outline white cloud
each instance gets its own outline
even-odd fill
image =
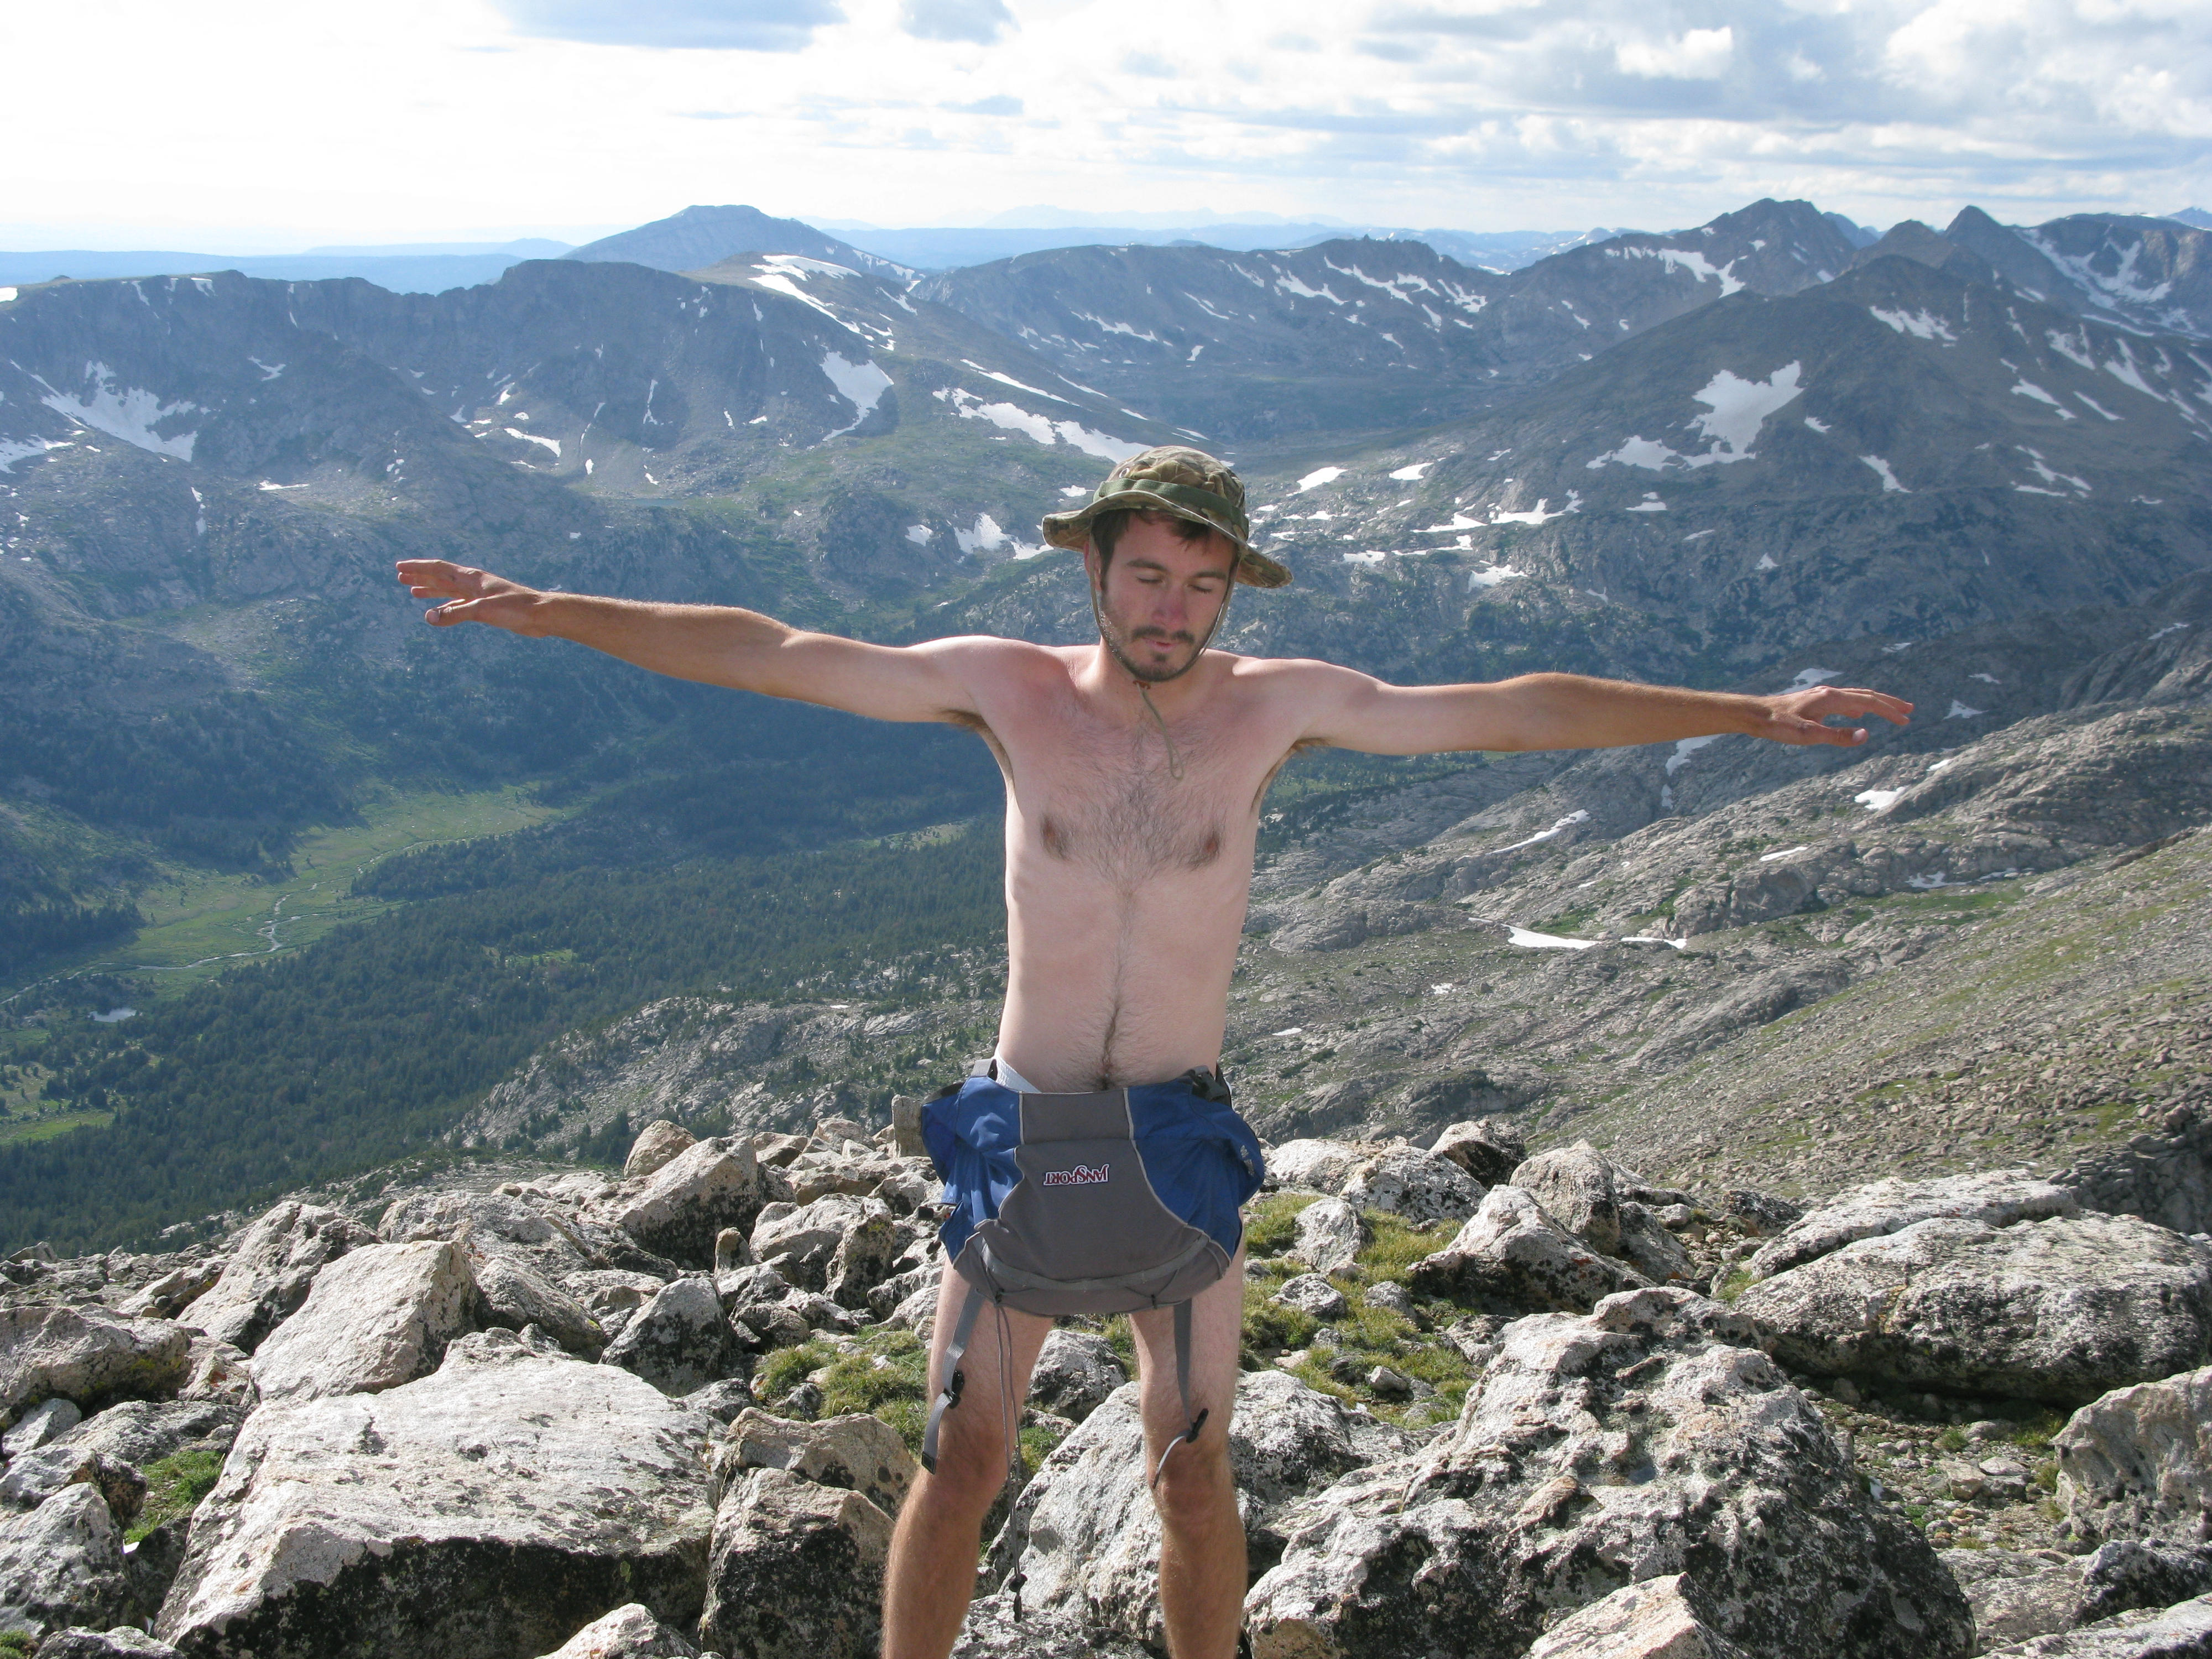
[[[48,230],[25,246],[90,246],[92,216],[146,228],[135,246],[210,246],[186,225],[295,226],[295,242],[440,240],[537,227],[635,224],[699,202],[748,201],[771,213],[898,222],[977,222],[1018,201],[1085,207],[1097,220],[1177,199],[1212,210],[1334,215],[1357,222],[1504,228],[1691,224],[1763,195],[1808,198],[1868,223],[1948,216],[1969,201],[2018,222],[2088,208],[2164,210],[2212,198],[2212,9],[2195,0],[1700,0],[1693,9],[1593,0],[1571,7],[1492,0],[1270,0],[1260,29],[1251,0],[1182,0],[1175,38],[1236,46],[1193,52],[1134,32],[1117,0],[388,0],[374,10],[234,0],[191,9],[152,0],[104,0],[102,6],[0,7],[0,51],[13,69],[0,141],[40,161],[11,175],[8,216]],[[558,164],[521,169],[485,132],[514,134]],[[85,86],[130,120],[84,122]]]
[[[1658,41],[1623,42],[1615,48],[1616,63],[1623,73],[1641,77],[1711,80],[1720,78],[1729,67],[1734,53],[1733,28],[1724,26],[1718,28],[1692,30],[1682,35]]]

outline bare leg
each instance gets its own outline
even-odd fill
[[[1237,1651],[1247,1580],[1246,1542],[1226,1447],[1238,1371],[1244,1284],[1241,1249],[1227,1274],[1194,1302],[1190,1414],[1209,1413],[1198,1440],[1175,1449],[1152,1493],[1162,1520],[1161,1589],[1163,1614],[1171,1659],[1232,1659]],[[1177,1386],[1171,1312],[1150,1310],[1132,1319],[1141,1368],[1147,1479],[1173,1441],[1188,1429]]]
[[[901,1505],[885,1574],[884,1659],[945,1659],[957,1639],[975,1589],[982,1522],[1005,1481],[1007,1465],[1006,1429],[1018,1426],[1032,1369],[1053,1321],[1009,1310],[1006,1316],[1012,1339],[1010,1393],[1002,1385],[1000,1333],[994,1309],[986,1304],[961,1365],[968,1382],[962,1401],[943,1417],[936,1474],[921,1473]],[[944,1352],[966,1292],[966,1283],[947,1265],[942,1279],[931,1354],[931,1399],[943,1387]]]

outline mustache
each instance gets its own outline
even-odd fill
[[[1158,627],[1145,627],[1131,630],[1127,636],[1132,640],[1157,639],[1171,642],[1189,644],[1196,642],[1196,636],[1188,631],[1171,630]]]

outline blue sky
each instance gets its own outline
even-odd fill
[[[700,203],[747,202],[774,213],[898,223],[977,223],[1021,203],[1124,210],[1324,214],[1358,222],[1489,229],[1688,225],[1764,195],[1805,197],[1869,223],[1948,216],[1969,201],[2015,222],[2081,210],[2162,210],[2212,203],[2212,6],[2201,0],[1595,0],[1571,5],[1425,0],[386,0],[374,7],[310,0],[80,0],[0,9],[0,55],[12,68],[0,129],[13,165],[0,204],[0,246],[183,246],[245,252],[343,242],[595,234]]]

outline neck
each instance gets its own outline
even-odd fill
[[[1166,679],[1148,679],[1130,672],[1103,640],[1095,643],[1085,678],[1102,694],[1139,718],[1145,718],[1144,707],[1147,701],[1160,710],[1180,710],[1198,695],[1203,653],[1193,659],[1189,667]]]

